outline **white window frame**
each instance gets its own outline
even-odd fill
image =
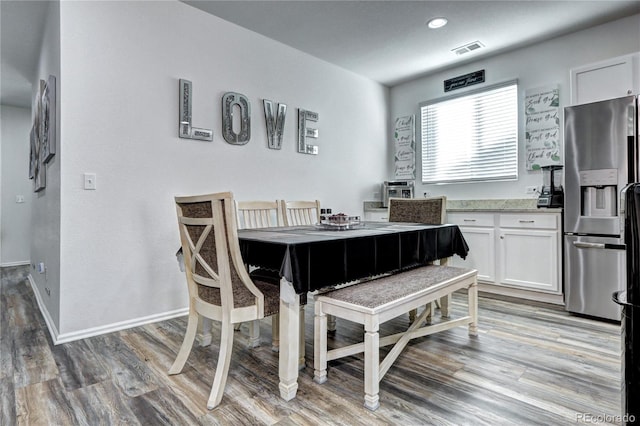
[[[467,92],[457,95],[420,103],[422,162],[422,182],[427,184],[475,182],[518,179],[518,80],[514,80]],[[493,130],[489,133],[486,128],[481,120],[488,120]],[[436,133],[433,124],[440,120],[441,132]],[[441,114],[440,118],[436,117],[436,112]]]

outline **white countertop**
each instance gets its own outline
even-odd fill
[[[447,211],[451,212],[464,211],[494,211],[523,212],[557,213],[562,212],[563,208],[538,208],[536,204],[538,199],[532,198],[527,199],[498,199],[476,200],[447,200]],[[386,211],[387,207],[382,207],[382,202],[378,201],[364,201],[364,211]]]

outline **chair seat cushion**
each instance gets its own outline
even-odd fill
[[[268,282],[257,280],[253,280],[254,283],[259,290],[263,293],[264,297],[264,316],[267,317],[279,313],[280,297],[280,291],[279,287],[270,282]]]

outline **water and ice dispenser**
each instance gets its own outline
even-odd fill
[[[594,217],[614,217],[618,215],[617,197],[618,169],[600,169],[598,170],[584,170],[579,172],[580,179],[581,199],[581,216]]]

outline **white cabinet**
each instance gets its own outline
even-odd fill
[[[581,104],[622,97],[640,92],[640,54],[631,54],[571,69],[571,101],[573,105]]]
[[[559,221],[559,215],[551,214],[525,214],[521,215],[507,214],[500,214],[499,219],[499,241],[497,246],[498,284],[554,293],[561,293],[561,271],[560,260],[561,252],[560,247],[561,239]]]
[[[465,261],[456,255],[448,263],[455,266],[477,269],[478,273],[478,280],[486,282],[495,282],[495,232],[494,215],[487,213],[448,213],[446,222],[458,225],[470,249]]]
[[[449,212],[447,221],[459,226],[470,248],[468,258],[464,261],[455,255],[449,264],[477,269],[479,282],[489,285],[483,290],[518,296],[523,294],[511,292],[512,289],[528,293],[528,298],[550,301],[561,303],[562,286],[561,273],[562,269],[561,254],[561,213],[535,212],[527,213],[479,212]],[[536,296],[541,294],[556,295],[554,301]]]

